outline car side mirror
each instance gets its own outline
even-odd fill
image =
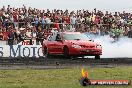
[[[90,41],[94,42],[95,41],[91,39],[88,41]]]

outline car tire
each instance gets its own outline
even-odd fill
[[[45,58],[48,58],[49,57],[48,48],[46,46],[43,51],[43,54]]]
[[[100,59],[100,55],[95,55],[95,59]]]
[[[66,45],[63,50],[64,50],[64,57],[66,58],[70,58],[69,51],[68,47]]]

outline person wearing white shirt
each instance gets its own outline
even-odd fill
[[[76,16],[71,16],[70,18],[71,26],[72,28],[70,29],[75,28],[76,18]]]

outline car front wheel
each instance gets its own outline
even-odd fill
[[[68,46],[67,48],[65,45],[64,50],[64,57],[66,58],[70,58]]]

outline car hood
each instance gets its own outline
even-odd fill
[[[82,45],[86,45],[93,46],[94,44],[94,46],[98,44],[92,41],[84,40],[65,40],[68,42],[73,44]]]

